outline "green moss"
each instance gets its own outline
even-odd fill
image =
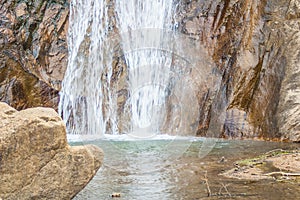
[[[262,164],[262,158],[256,157],[256,158],[241,160],[236,162],[237,165],[240,166],[252,166],[260,164]]]
[[[241,166],[254,166],[263,164],[266,159],[271,157],[275,157],[281,155],[295,153],[295,151],[285,150],[280,149],[276,149],[268,152],[257,157],[248,159],[241,160],[236,162],[236,165]]]

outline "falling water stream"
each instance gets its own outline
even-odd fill
[[[129,96],[123,112],[130,112],[128,127],[127,131],[135,132],[139,129],[148,132],[158,131],[160,121],[165,109],[166,99],[172,55],[157,49],[165,50],[163,39],[170,36],[165,34],[166,30],[172,31],[172,21],[173,1],[150,0],[142,1],[133,0],[127,1],[115,1],[115,8],[118,36],[109,34],[108,28],[110,23],[108,17],[108,6],[104,0],[88,1],[73,0],[71,3],[69,37],[69,65],[63,83],[60,105],[60,111],[67,124],[68,132],[72,134],[103,134],[108,132],[108,125],[112,134],[119,133],[118,124],[116,98],[115,90],[111,85],[111,80],[113,68],[112,63],[113,46],[116,44],[121,46],[128,72],[128,86]]]
[[[187,135],[195,135],[200,111],[198,99],[200,91],[212,94],[216,90],[212,89],[213,84],[216,89],[220,75],[214,74],[214,66],[200,45],[187,36],[176,32],[175,10],[177,5],[174,1],[144,0],[117,1],[108,3],[102,0],[92,1],[72,0],[70,6],[70,22],[68,39],[69,55],[68,67],[62,85],[60,98],[59,111],[66,123],[69,134],[95,134],[99,135],[110,134],[130,134],[135,137],[151,137],[158,134]],[[120,101],[120,94],[125,91],[127,95]],[[123,81],[117,74],[124,76]],[[115,62],[124,64],[116,66]]]
[[[106,129],[105,117],[102,112],[104,101],[103,90],[108,87],[109,81],[102,81],[103,74],[107,72],[107,77],[110,77],[111,71],[110,62],[110,58],[105,56],[104,40],[106,40],[107,26],[107,8],[106,1],[100,1],[72,0],[70,4],[69,30],[68,39],[68,52],[69,56],[68,65],[62,85],[59,107],[59,111],[66,123],[68,132],[73,134],[98,133]]]
[[[163,42],[165,37],[172,37],[172,34],[166,34],[172,31],[172,21],[173,1],[143,0],[130,0],[128,1],[116,1],[116,10],[118,21],[118,26],[121,36],[122,45],[126,62],[129,72],[129,89],[131,96],[130,100],[128,101],[131,108],[132,116],[132,122],[131,132],[137,135],[143,133],[152,133],[159,132],[159,125],[165,110],[166,99],[172,59],[172,54],[161,50],[168,50]]]

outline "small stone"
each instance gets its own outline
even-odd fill
[[[223,155],[219,162],[220,163],[226,162],[226,160],[224,156]]]
[[[112,198],[121,197],[121,194],[119,193],[113,193],[111,196]]]

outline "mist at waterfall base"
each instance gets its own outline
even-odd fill
[[[70,13],[68,42],[69,54],[69,60],[60,95],[59,111],[67,125],[68,139],[73,140],[93,139],[115,135],[125,134],[129,137],[139,139],[159,138],[163,135],[179,136],[195,136],[201,111],[198,98],[208,93],[212,99],[219,88],[220,78],[213,63],[199,42],[183,34],[177,33],[176,11],[178,4],[172,1],[144,0],[117,1],[109,4],[105,1],[89,1],[73,0],[70,4]],[[215,122],[222,120],[222,114],[218,113]],[[218,130],[220,123],[215,123],[213,130]],[[114,16],[109,15],[113,9]]]

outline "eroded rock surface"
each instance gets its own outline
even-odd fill
[[[67,63],[67,49],[66,36],[68,24],[68,0],[56,1],[50,1],[40,0],[36,1],[28,0],[21,1],[11,0],[1,0],[0,9],[0,101],[4,101],[19,110],[30,107],[45,106],[56,108],[58,101],[58,93]]]
[[[278,138],[296,141],[300,141],[299,132],[300,121],[299,114],[300,109],[299,80],[299,30],[300,17],[299,0],[285,1],[256,1],[239,1],[233,0],[223,1],[182,1],[180,8],[180,29],[183,33],[191,35],[198,41],[204,44],[218,67],[222,72],[222,81],[216,106],[221,112],[225,112],[223,131],[223,137],[244,138],[258,138],[273,139]],[[199,135],[208,136],[207,131],[200,131],[207,128],[210,123],[211,117],[207,117],[211,111],[202,114],[199,125]],[[200,102],[203,106],[208,107],[212,102]]]
[[[0,195],[0,199],[70,199],[78,193],[89,181],[95,174],[101,165],[103,158],[103,154],[100,149],[92,145],[71,147],[67,144],[65,126],[61,119],[53,109],[47,108],[37,108],[27,109],[19,112],[4,103],[0,103]]]

